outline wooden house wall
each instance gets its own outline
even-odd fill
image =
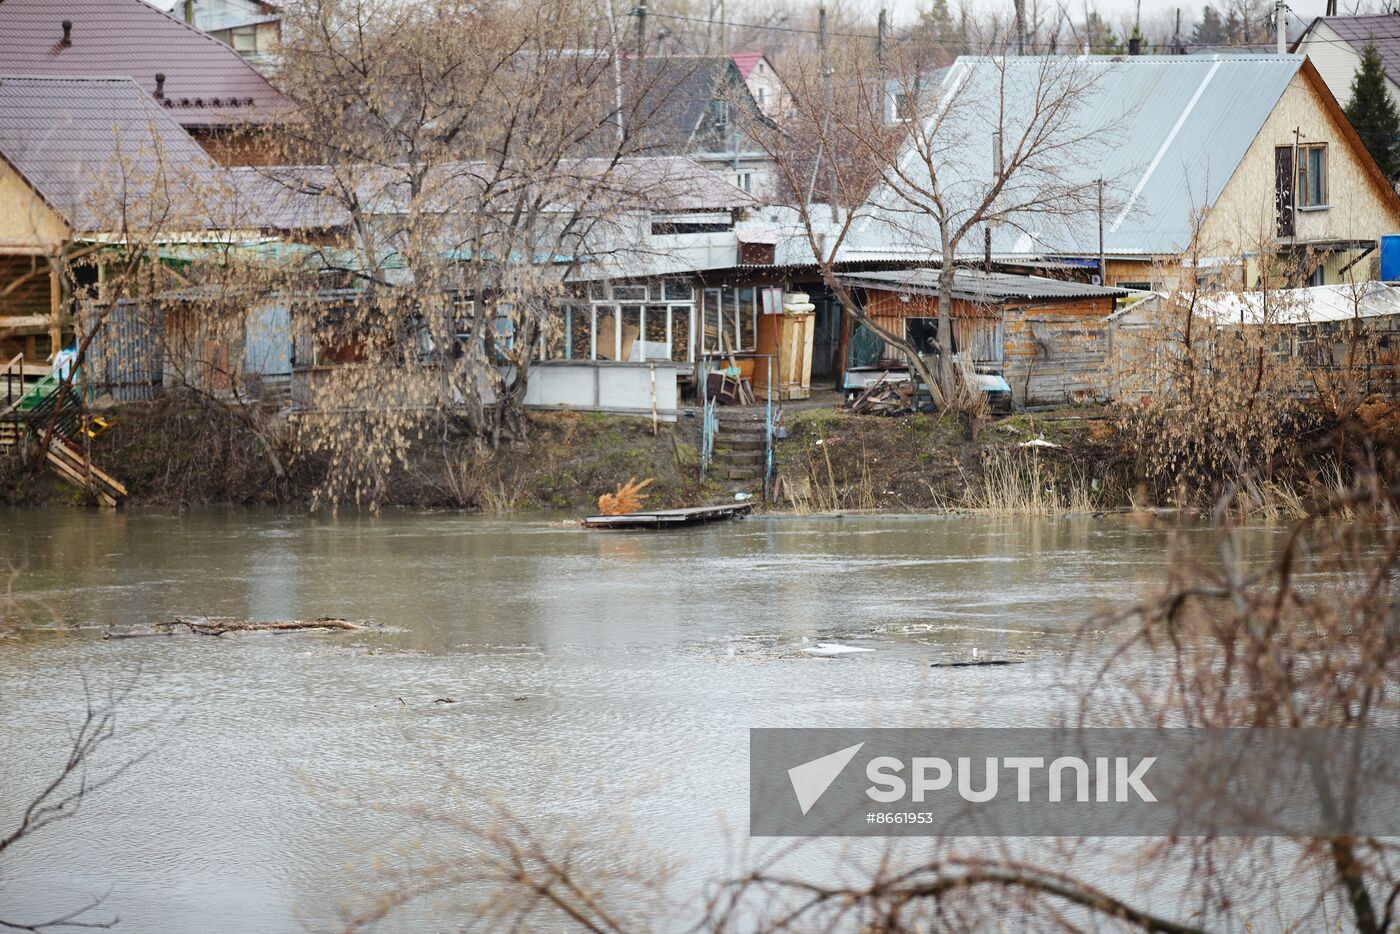
[[[1001,356],[999,350],[1001,342],[1000,311],[999,306],[990,306],[954,299],[950,311],[953,322],[955,347],[972,351],[975,363],[1000,364]],[[904,335],[905,318],[938,318],[938,301],[936,297],[909,294],[909,301],[900,299],[900,293],[870,290],[867,294],[865,309],[867,316],[882,328],[897,335]],[[903,353],[898,347],[887,343],[885,357],[901,360]]]
[[[1107,398],[1110,373],[1107,317],[1114,311],[1113,298],[1098,298],[1046,302],[1001,308],[954,299],[951,310],[956,345],[960,351],[972,351],[974,363],[981,368],[999,371],[1011,386],[1018,405],[1062,404]],[[867,293],[866,313],[874,322],[896,334],[903,334],[905,318],[937,317],[937,298],[910,294],[908,301],[901,300],[898,293],[872,290]],[[887,355],[896,359],[902,356],[896,347],[887,345]]]
[[[1107,399],[1110,377],[1108,316],[1113,312],[1113,298],[1102,298],[1011,307],[1006,308],[1004,377],[1011,386],[1015,401],[1021,405],[1061,404]]]

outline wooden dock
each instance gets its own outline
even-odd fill
[[[731,504],[693,507],[678,509],[637,512],[614,516],[591,516],[583,519],[583,526],[590,528],[630,529],[646,528],[653,529],[681,527],[729,519],[749,513],[754,507],[753,502],[737,502]]]

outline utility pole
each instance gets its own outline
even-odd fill
[[[636,40],[637,44],[637,55],[639,63],[639,75],[641,67],[641,63],[645,56],[647,45],[647,16],[648,10],[646,0],[640,0],[639,5],[636,9],[635,13],[637,20]]]
[[[1025,29],[1024,0],[1015,0],[1014,9],[1017,49],[1017,55],[1025,55]]]
[[[884,74],[885,60],[885,48],[887,24],[887,11],[883,6],[879,12],[877,28],[876,49],[876,55],[882,79]]]
[[[1286,8],[1285,0],[1276,0],[1275,8],[1276,18],[1276,37],[1277,55],[1285,55],[1287,50],[1286,31]]]
[[[1172,46],[1173,54],[1183,54],[1184,51],[1181,44],[1180,33],[1181,10],[1178,6],[1175,11],[1175,23]]]
[[[879,10],[876,44],[877,72],[877,84],[875,104],[879,120],[882,124],[886,121],[887,109],[889,105],[889,93],[886,64],[886,48],[887,10],[883,7]]]
[[[827,32],[827,10],[823,4],[819,10],[820,63],[822,71],[824,105],[823,134],[823,143],[829,133],[830,117],[834,106],[831,82],[831,70],[829,66]],[[833,223],[838,222],[838,211],[836,201],[836,173],[834,161],[828,152],[827,157],[828,193],[828,202]]]
[[[1104,219],[1103,204],[1104,182],[1103,178],[1098,178],[1097,184],[1098,239],[1099,283],[1102,287],[1107,285],[1104,243]]]

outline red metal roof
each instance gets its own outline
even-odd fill
[[[165,74],[163,108],[183,127],[265,123],[286,115],[293,105],[230,47],[140,0],[0,0],[0,69],[9,74],[75,77],[131,77],[146,94],[156,94],[156,74]],[[71,44],[63,44],[65,21],[71,23]]]
[[[734,62],[743,77],[747,79],[755,66],[766,57],[762,53],[750,52],[752,53],[739,53],[732,56]]]

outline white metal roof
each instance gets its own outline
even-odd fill
[[[995,254],[1097,254],[1098,220],[1083,187],[1107,179],[1103,250],[1109,255],[1162,254],[1182,251],[1190,240],[1192,208],[1215,201],[1303,61],[1303,56],[1243,55],[1201,56],[1084,57],[960,58],[947,72],[940,88],[923,103],[924,127],[933,127],[931,149],[940,167],[940,182],[951,203],[972,205],[989,184],[993,134],[1000,116],[1007,145],[1032,124],[1032,100],[1037,89],[1070,81],[1091,82],[1051,142],[1076,139],[1049,165],[1013,176],[1005,202],[1018,203],[1031,188],[1077,190],[1078,208],[1092,210],[1067,219],[1047,210],[1015,215],[993,232]],[[927,211],[909,210],[909,201],[924,201],[912,189],[928,185],[928,170],[909,140],[900,156],[906,180],[889,171],[863,210],[848,247],[853,259],[877,255],[925,254],[938,242],[937,229]],[[967,254],[983,251],[981,228],[961,242]],[[945,105],[955,114],[941,125],[929,121]]]
[[[1400,286],[1381,282],[1364,282],[1262,292],[1231,292],[1199,296],[1195,306],[1197,313],[1223,326],[1238,324],[1310,324],[1400,315]],[[1128,307],[1114,315],[1116,319],[1147,320],[1148,301],[1157,307],[1169,298],[1167,293],[1155,293],[1155,298]]]

